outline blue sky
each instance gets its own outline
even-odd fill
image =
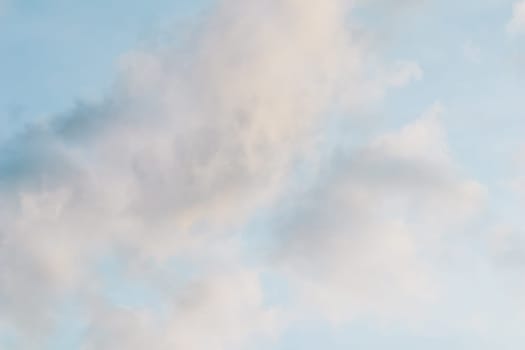
[[[521,0],[442,1],[432,0],[256,0],[174,0],[130,1],[0,0],[0,346],[9,349],[163,349],[387,349],[522,349],[525,342],[521,329],[524,320],[523,275],[525,248],[522,213],[525,205],[525,124],[523,102],[525,75],[525,2]]]
[[[49,1],[31,0],[27,1],[9,1],[4,6],[0,34],[0,47],[2,59],[1,114],[3,136],[9,135],[9,130],[35,118],[43,118],[71,107],[76,101],[101,99],[109,90],[116,76],[119,57],[128,51],[146,44],[167,31],[176,31],[178,22],[195,16],[205,8],[206,1],[152,1],[147,3],[139,1],[124,1],[77,3],[57,0]]]

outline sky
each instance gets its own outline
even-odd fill
[[[522,326],[525,321],[525,222],[522,214],[525,208],[525,0],[171,0],[132,1],[0,0],[0,350],[145,350],[249,350],[523,349],[525,342]]]

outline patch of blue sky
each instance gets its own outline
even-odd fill
[[[162,311],[162,300],[156,290],[148,285],[148,280],[141,280],[139,276],[131,276],[126,265],[125,258],[114,256],[106,256],[102,261],[97,270],[102,283],[102,293],[109,303],[116,306],[126,308],[147,308],[151,310]]]
[[[427,108],[438,101],[443,107],[442,120],[453,156],[467,174],[476,174],[475,178],[496,191],[496,198],[491,203],[494,208],[506,208],[508,201],[505,191],[501,191],[502,180],[512,175],[513,158],[522,143],[522,136],[525,130],[520,112],[522,103],[524,74],[515,58],[519,43],[511,41],[506,34],[505,27],[511,16],[512,0],[499,1],[485,0],[459,2],[445,1],[421,2],[417,4],[409,2],[411,14],[386,12],[383,7],[362,9],[360,18],[366,27],[375,30],[386,58],[390,60],[414,60],[420,65],[424,73],[423,79],[400,89],[392,89],[387,95],[384,103],[378,107],[376,124],[384,123],[384,130],[401,127],[414,120]],[[388,16],[401,18],[389,20]],[[375,124],[374,130],[382,129]]]
[[[176,0],[129,1],[121,0],[104,1],[26,0],[12,0],[7,5],[0,23],[0,140],[7,137],[28,122],[66,110],[77,100],[98,100],[106,94],[116,76],[118,58],[123,54],[139,47],[141,42],[151,40],[170,24],[197,16],[211,4],[213,0]]]
[[[7,350],[16,350],[18,347],[18,340],[19,338],[17,336],[6,331],[0,331],[0,348]]]
[[[41,347],[47,350],[70,350],[81,349],[88,329],[88,323],[85,314],[84,308],[75,301],[73,297],[71,299],[64,301],[56,314],[56,322],[54,326],[54,331],[49,338],[46,345]]]

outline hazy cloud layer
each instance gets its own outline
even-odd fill
[[[361,118],[391,91],[425,78],[422,66],[406,57],[384,59],[370,41],[365,27],[352,23],[353,8],[365,2],[334,0],[223,0],[214,5],[186,45],[172,44],[128,53],[121,58],[118,78],[111,93],[99,104],[80,104],[68,112],[33,125],[0,147],[0,330],[17,338],[17,349],[40,349],[56,329],[66,300],[77,306],[84,328],[82,349],[166,349],[248,349],[260,338],[276,338],[295,320],[311,317],[338,324],[362,318],[380,322],[405,321],[411,325],[440,317],[438,308],[451,299],[448,258],[455,254],[449,245],[484,213],[489,191],[453,157],[442,118],[443,108],[438,102],[403,126],[372,132],[370,137],[350,144],[330,134],[334,125]],[[292,300],[269,303],[265,275],[284,278]],[[107,280],[119,278],[138,290],[135,305],[125,305],[129,293],[117,301]],[[272,242],[262,254],[245,242],[254,236],[252,224],[260,215],[270,219],[257,232]],[[523,23],[522,4],[516,3],[508,31],[518,33]],[[468,43],[463,52],[469,60],[479,62],[479,50]],[[399,7],[413,7],[417,1],[400,1]],[[489,265],[496,256],[502,252],[487,252]],[[111,257],[121,269],[111,273]]]

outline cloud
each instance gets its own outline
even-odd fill
[[[158,317],[146,310],[120,309],[115,310],[114,306],[106,304],[102,301],[95,302],[91,308],[92,326],[89,331],[87,349],[105,349],[124,348],[132,350],[145,349],[154,344],[157,349],[175,349],[203,350],[215,345],[222,349],[238,349],[248,341],[263,335],[271,336],[277,329],[279,315],[271,310],[264,310],[263,299],[258,275],[252,271],[240,270],[222,272],[215,271],[213,275],[194,282],[179,294],[171,296],[170,302],[164,304],[164,312],[170,316],[167,322],[159,322]]]
[[[380,135],[357,149],[344,151],[335,157],[332,171],[312,190],[301,194],[290,202],[302,204],[290,206],[290,212],[281,221],[282,245],[277,248],[280,266],[303,298],[303,308],[311,308],[337,323],[356,319],[368,315],[383,320],[418,319],[441,298],[442,287],[448,285],[438,278],[442,265],[438,258],[441,247],[445,247],[448,239],[445,235],[460,231],[467,220],[478,214],[483,207],[486,195],[484,187],[474,180],[461,176],[461,171],[452,159],[439,118],[441,106],[436,104],[420,118],[399,130]]]
[[[525,1],[518,1],[513,4],[512,14],[512,18],[508,23],[506,28],[508,33],[511,35],[515,35],[522,34],[525,30]]]
[[[237,235],[261,207],[270,207],[283,195],[297,159],[309,160],[330,114],[349,113],[383,96],[388,88],[401,86],[422,76],[418,64],[408,62],[389,64],[375,58],[364,39],[351,29],[346,16],[352,4],[346,1],[265,0],[256,2],[226,0],[218,3],[191,44],[183,48],[172,46],[129,53],[122,58],[121,71],[114,91],[98,104],[81,104],[63,115],[32,127],[0,148],[0,213],[1,231],[0,318],[21,337],[21,348],[39,348],[54,327],[54,318],[61,300],[69,296],[88,309],[89,335],[85,345],[98,349],[144,349],[154,343],[170,348],[196,349],[241,347],[251,334],[269,334],[280,325],[273,315],[278,311],[263,304],[257,269],[245,266]],[[110,254],[123,260],[136,281],[145,281],[157,292],[174,290],[166,287],[171,275],[155,273],[175,257],[187,259],[198,272],[191,280],[176,283],[176,291],[159,299],[167,311],[161,316],[147,307],[127,311],[107,300],[97,266]],[[393,224],[403,236],[403,225]],[[377,147],[389,142],[387,137]]]

